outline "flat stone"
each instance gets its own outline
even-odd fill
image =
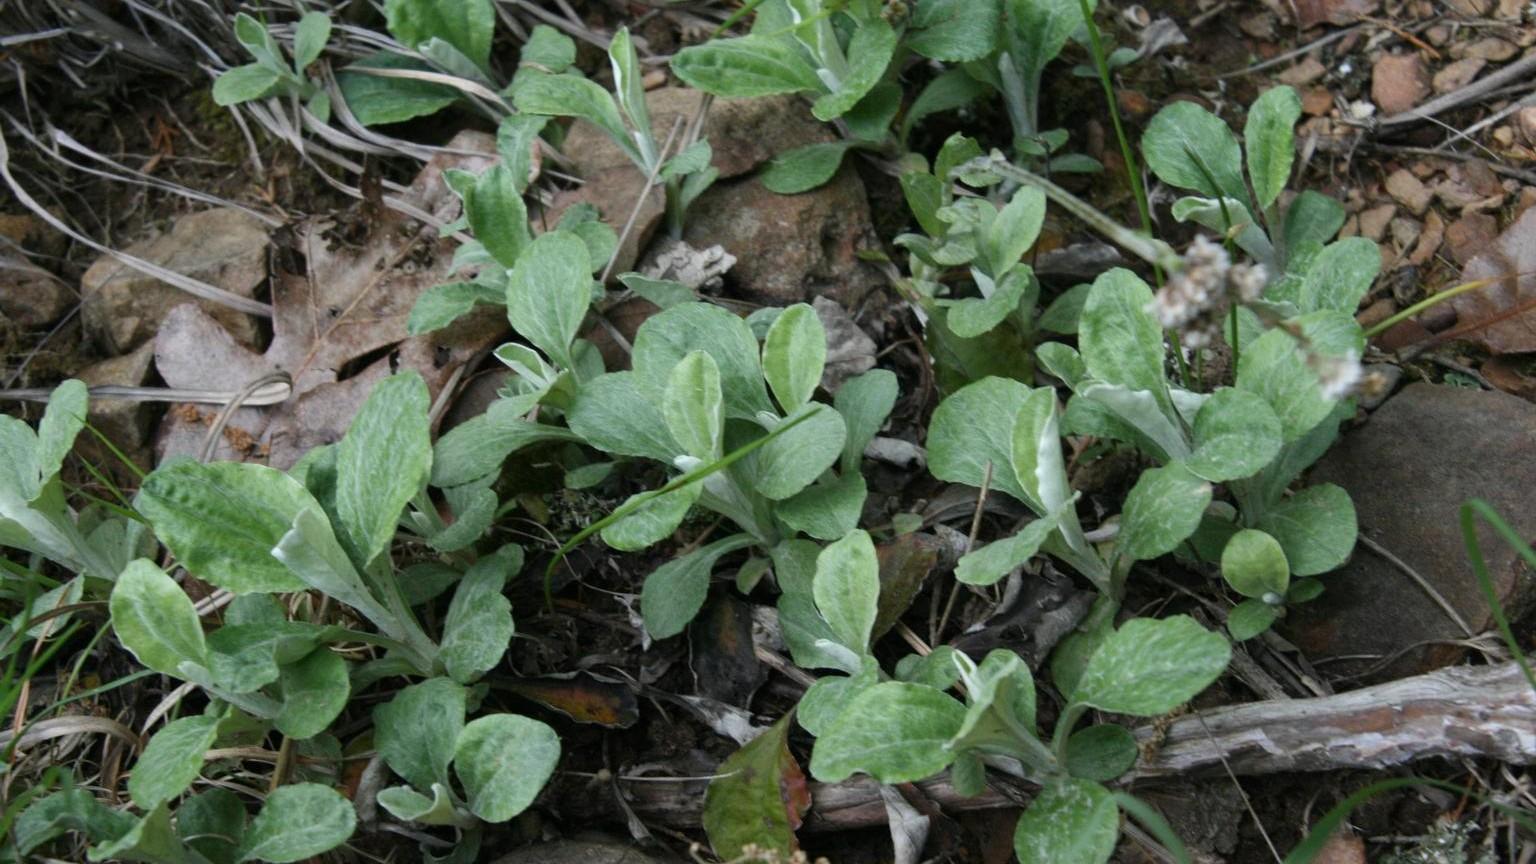
[[[1309,55],[1300,62],[1286,69],[1278,75],[1279,82],[1293,86],[1302,86],[1316,81],[1324,76],[1328,70],[1314,57]]]
[[[653,857],[639,850],[634,843],[607,839],[576,839],[532,844],[510,852],[494,860],[493,864],[660,864],[673,860]]]
[[[876,246],[865,187],[852,166],[846,165],[825,185],[797,195],[781,195],[768,190],[756,177],[714,185],[690,207],[683,240],[697,247],[719,244],[738,260],[724,282],[745,298],[773,305],[787,305],[825,295],[850,310],[883,280],[877,270],[857,257],[858,250]]]
[[[1397,207],[1390,203],[1368,209],[1359,213],[1359,234],[1375,242],[1380,242],[1385,235],[1387,227],[1396,213]]]
[[[1433,198],[1433,192],[1408,170],[1400,168],[1387,177],[1384,183],[1387,192],[1396,201],[1415,215],[1423,215]]]
[[[1493,62],[1502,62],[1513,58],[1518,52],[1518,48],[1510,42],[1497,37],[1488,37],[1471,42],[1466,43],[1461,55],[1470,58],[1477,58]]]
[[[1430,93],[1431,81],[1423,60],[1417,53],[1386,54],[1377,60],[1373,68],[1371,88],[1372,100],[1383,114],[1389,116],[1408,111],[1422,102]]]
[[[596,207],[604,221],[620,234],[634,212],[634,224],[616,253],[612,274],[631,271],[654,237],[665,214],[665,197],[660,185],[652,187],[637,211],[636,206],[646,185],[644,174],[601,128],[580,119],[571,125],[561,149],[584,184],[556,196],[549,209],[547,223],[554,225],[568,208],[583,203]],[[830,130],[812,117],[794,96],[758,99],[714,99],[701,130],[712,149],[711,163],[722,181],[743,175],[784,151],[809,144],[836,140]],[[687,88],[663,87],[646,93],[647,106],[657,143],[665,143],[675,127],[686,128],[703,105],[704,93]]]
[[[796,96],[783,96],[755,99],[714,99],[703,125],[701,137],[710,142],[713,154],[711,163],[725,179],[747,173],[785,150],[808,144],[836,140],[830,130],[813,117]],[[587,177],[604,170],[634,164],[604,131],[589,122],[573,122],[561,148],[581,176]],[[646,102],[657,144],[664,143],[680,120],[679,138],[701,107],[705,94],[688,88],[666,87],[647,92]]]
[[[1448,64],[1433,75],[1432,84],[1434,91],[1438,94],[1448,93],[1459,89],[1471,83],[1487,64],[1487,60],[1475,57],[1468,57]]]
[[[1413,569],[1478,633],[1491,626],[1491,615],[1467,558],[1459,523],[1459,507],[1473,496],[1488,501],[1521,537],[1536,537],[1536,507],[1531,506],[1531,490],[1536,487],[1536,405],[1501,392],[1414,383],[1390,399],[1361,426],[1349,432],[1315,468],[1308,482],[1335,482],[1351,492],[1362,533]],[[1465,649],[1448,643],[1467,635],[1417,583],[1391,562],[1362,544],[1342,569],[1322,577],[1327,589],[1316,601],[1296,607],[1284,623],[1290,637],[1314,659],[1355,655],[1389,656],[1404,651],[1399,660],[1372,676],[1377,679],[1426,671],[1457,661]],[[1536,576],[1492,531],[1480,526],[1481,548],[1499,597],[1513,620],[1529,609],[1536,598]],[[1371,667],[1372,661],[1349,660],[1328,667],[1345,673]]]
[[[120,355],[131,351],[152,338],[171,309],[184,303],[197,303],[244,345],[256,348],[262,336],[255,317],[191,295],[104,254],[87,271],[81,279],[82,317],[86,332],[109,354]],[[267,277],[268,235],[264,226],[245,212],[231,208],[219,208],[182,216],[167,234],[129,246],[124,252],[238,295],[250,298]]]
[[[13,322],[24,330],[38,330],[61,318],[77,300],[75,293],[69,285],[53,274],[21,258],[0,257],[0,316]]]

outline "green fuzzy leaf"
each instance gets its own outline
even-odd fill
[[[773,501],[785,500],[805,489],[836,463],[842,453],[846,439],[846,426],[841,415],[833,408],[822,403],[808,403],[779,422],[783,424],[804,420],[746,456],[739,465],[741,473],[755,492]]]
[[[89,396],[86,384],[76,379],[69,379],[57,385],[51,393],[37,432],[37,453],[36,460],[39,477],[44,485],[61,470],[64,460],[73,446],[76,438],[86,423]]]
[[[347,705],[350,693],[347,665],[340,655],[324,647],[312,651],[306,658],[281,667],[278,688],[282,697],[282,708],[273,722],[277,729],[291,738],[301,740],[311,738],[325,731]]]
[[[804,91],[820,91],[822,87],[815,69],[803,49],[790,38],[754,34],[745,37],[714,40],[679,51],[671,60],[671,69],[683,82],[694,88],[719,96],[730,98],[758,97]]]
[[[673,458],[683,452],[671,435],[661,409],[661,394],[649,392],[640,384],[641,376],[634,372],[617,372],[605,374],[583,384],[567,418],[572,431],[589,444],[608,453],[647,458],[671,464]]]
[[[1249,200],[1243,176],[1241,147],[1225,122],[1205,109],[1191,102],[1178,101],[1164,107],[1151,120],[1142,138],[1142,149],[1149,168],[1164,182],[1177,187],[1196,190],[1209,197],[1228,197],[1243,201]]]
[[[528,248],[510,274],[507,296],[508,318],[517,331],[563,368],[570,369],[575,365],[570,346],[580,328],[591,301],[592,287],[591,264],[586,245],[574,234],[557,230],[541,235]]]
[[[913,10],[904,46],[925,57],[951,63],[960,63],[979,59],[992,53],[996,48],[1001,27],[1001,3],[997,0],[919,0]]]
[[[988,653],[979,666],[972,668],[968,660],[961,660],[968,671],[961,676],[967,691],[967,710],[965,719],[948,746],[953,751],[1017,751],[1019,735],[1036,735],[1036,690],[1032,674],[1019,656],[1010,649],[994,649]],[[1045,766],[1030,765],[1037,769]]]
[[[809,402],[820,382],[827,354],[827,334],[816,311],[808,304],[800,303],[786,308],[773,322],[764,340],[762,352],[763,375],[785,413],[792,413]]]
[[[198,463],[186,461],[161,465],[144,480],[135,506],[150,522],[158,538],[171,549],[181,564],[205,581],[236,593],[273,593],[303,590],[304,584],[270,553],[301,510],[319,506],[299,482],[277,470],[249,463]]]
[[[1336,200],[1312,190],[1304,190],[1291,203],[1285,212],[1284,229],[1285,244],[1291,255],[1287,268],[1294,271],[1299,254],[1303,257],[1319,249],[1336,235],[1347,217],[1343,206]]]
[[[989,91],[987,87],[967,73],[964,68],[950,68],[930,80],[917,95],[903,117],[900,129],[899,140],[905,143],[910,136],[912,129],[922,120],[935,114],[964,107],[974,102]]]
[[[659,403],[673,368],[692,350],[703,350],[712,356],[719,370],[726,416],[741,419],[755,419],[759,412],[772,412],[764,384],[757,341],[746,322],[732,313],[712,304],[686,303],[675,306],[649,318],[639,329],[634,342],[631,362],[636,376],[635,383],[648,397]]]
[[[464,818],[455,807],[451,791],[441,784],[434,783],[430,790],[432,794],[430,798],[408,787],[400,786],[379,790],[377,800],[390,814],[403,821],[420,823],[426,825],[456,825],[463,822]]]
[[[1227,542],[1221,556],[1221,575],[1233,589],[1245,597],[1262,599],[1268,596],[1284,597],[1290,580],[1290,568],[1280,543],[1268,533],[1254,529],[1244,529],[1235,533]]]
[[[487,412],[462,423],[440,437],[433,448],[431,484],[442,488],[460,486],[477,481],[498,470],[509,455],[527,447],[546,442],[583,440],[573,415],[568,417],[573,429],[526,421],[514,414],[496,410],[496,402]],[[599,378],[583,386],[581,393],[585,393],[603,379]],[[602,444],[593,441],[593,445],[601,448]],[[578,407],[582,401],[578,393]]]
[[[454,760],[455,745],[464,726],[467,694],[464,687],[446,678],[432,678],[400,690],[390,702],[379,705],[373,709],[375,747],[392,770],[417,789],[429,789],[435,783],[448,784],[448,766]]]
[[[1244,131],[1249,175],[1257,195],[1259,208],[1266,209],[1273,204],[1285,187],[1295,155],[1293,130],[1302,113],[1301,101],[1295,90],[1288,86],[1276,86],[1264,92],[1250,107]]]
[[[135,805],[147,811],[174,799],[191,786],[201,772],[205,752],[213,746],[220,718],[216,715],[205,714],[174,720],[157,731],[149,740],[135,765],[128,784],[129,793]]]
[[[304,860],[335,848],[351,837],[356,825],[356,816],[352,802],[333,789],[314,783],[302,783],[283,786],[269,794],[261,811],[251,823],[241,845],[240,862],[254,860],[285,864]]]
[[[786,195],[796,194],[820,187],[826,183],[835,175],[852,143],[844,141],[811,144],[784,151],[773,158],[761,174],[761,180],[764,186],[775,193]]]
[[[407,332],[413,335],[419,335],[447,327],[459,318],[469,313],[476,305],[504,303],[504,295],[473,282],[453,282],[433,286],[419,296],[411,311],[407,324]]]
[[[457,587],[445,620],[439,658],[450,677],[462,684],[468,684],[495,666],[507,649],[515,630],[510,601],[501,593],[506,581],[521,569],[523,554],[518,546],[506,546],[494,554],[482,558],[470,567]]]
[[[560,740],[554,730],[540,721],[513,714],[493,714],[471,721],[459,735],[454,756],[454,768],[468,796],[471,812],[489,822],[505,822],[525,810],[534,800],[553,772],[560,757]]]
[[[237,856],[238,846],[245,834],[247,817],[245,807],[238,795],[227,789],[215,787],[184,799],[177,807],[176,832],[186,845],[214,864],[233,864]]]
[[[530,244],[527,212],[513,172],[504,165],[496,165],[481,173],[464,195],[464,213],[476,238],[501,266],[510,268],[518,263],[523,252]]]
[[[152,864],[192,864],[184,848],[176,837],[171,825],[168,805],[162,803],[132,825],[127,832],[87,849],[87,860],[94,862],[109,861],[128,861]]]
[[[638,273],[625,273],[618,276],[620,282],[644,299],[664,310],[685,303],[697,301],[697,297],[692,289],[682,283],[672,280],[648,278]]]
[[[253,63],[234,67],[220,74],[213,84],[212,94],[215,104],[225,107],[267,97],[281,80],[279,73],[260,64]]]
[[[388,30],[406,47],[416,49],[433,38],[441,39],[451,45],[482,70],[488,65],[495,24],[495,14],[491,0],[456,0],[447,4],[436,0],[385,0],[385,11]]]
[[[1144,471],[1128,495],[1123,509],[1119,539],[1119,551],[1135,560],[1149,560],[1171,552],[1198,528],[1204,511],[1212,496],[1211,484],[1192,473],[1182,463],[1174,462],[1162,467]]]
[[[1294,442],[1322,423],[1334,410],[1337,400],[1325,398],[1317,372],[1309,366],[1295,339],[1281,329],[1272,329],[1243,348],[1237,369],[1237,387],[1264,397],[1280,421],[1284,443]],[[1363,336],[1352,316],[1334,311],[1320,311],[1303,316],[1295,322],[1307,337],[1315,351],[1322,356],[1336,358],[1348,355],[1358,358],[1363,348]]]
[[[855,31],[847,49],[848,72],[836,90],[818,98],[812,105],[812,113],[817,119],[828,122],[846,113],[879,83],[894,55],[899,39],[897,32],[881,18],[863,24]]]
[[[1167,404],[1163,337],[1157,322],[1147,310],[1153,299],[1152,291],[1139,277],[1127,270],[1117,268],[1107,272],[1096,279],[1085,303],[1079,325],[1079,350],[1090,374],[1103,382],[1152,393],[1160,406]]]
[[[1061,448],[1055,393],[1049,388],[1039,388],[1030,391],[1018,409],[1013,429],[1010,462],[1015,479],[1026,496],[1023,500],[1038,514],[1043,516],[1060,511],[1068,505],[1072,495]]]
[[[131,830],[136,820],[129,813],[111,809],[100,803],[88,789],[72,787],[36,799],[16,817],[10,838],[20,855],[26,856],[49,841],[68,832],[82,834],[90,842],[101,843],[120,836]]]
[[[1189,616],[1179,615],[1163,619],[1132,619],[1104,639],[1092,655],[1070,698],[1074,704],[1089,705],[1108,712],[1148,717],[1166,714],[1194,697],[1221,676],[1231,658],[1230,646],[1225,638],[1206,629]]]
[[[810,765],[811,774],[822,782],[839,782],[860,771],[886,783],[913,782],[942,771],[954,758],[947,746],[965,720],[966,708],[950,696],[926,686],[890,681],[861,691],[817,738]]]
[[[1281,424],[1268,403],[1254,394],[1233,388],[1219,388],[1201,406],[1193,425],[1194,449],[1186,464],[1192,473],[1213,482],[1223,482],[1252,476],[1270,464],[1281,451]]]
[[[1034,187],[1026,186],[1020,188],[986,228],[982,240],[982,248],[994,274],[1003,274],[1019,262],[1038,237],[1044,219],[1046,204],[1044,192]]]
[[[1297,576],[1311,576],[1331,571],[1345,562],[1353,550],[1358,534],[1356,511],[1347,491],[1335,484],[1323,484],[1303,489],[1269,509],[1259,518],[1259,527],[1273,536],[1284,550],[1292,573]]]
[[[792,719],[786,715],[723,762],[706,792],[702,817],[703,826],[716,855],[725,860],[737,859],[748,844],[763,850],[773,850],[787,856],[798,848],[794,831],[810,801],[803,774],[788,747],[788,733]]]
[[[843,472],[857,472],[862,462],[864,450],[875,437],[888,418],[898,396],[899,386],[895,373],[882,369],[875,369],[845,381],[834,396],[834,407],[844,417],[847,433],[840,465]]]
[[[750,545],[755,541],[749,535],[738,534],[715,542],[664,564],[646,577],[641,593],[640,606],[647,633],[654,639],[669,638],[682,632],[698,613],[708,593],[710,576],[717,561],[725,555]]]
[[[818,557],[812,589],[817,608],[838,642],[857,653],[867,653],[877,614],[880,589],[879,566],[872,540],[866,532],[856,529],[823,550]]]
[[[304,14],[296,26],[294,41],[294,67],[301,72],[318,59],[330,37],[331,29],[331,18],[325,13],[312,11]]]
[[[614,79],[614,91],[616,100],[633,127],[647,135],[652,127],[645,97],[645,91],[638,57],[627,27],[620,27],[611,40],[608,50],[610,65]]]
[[[929,426],[927,443],[930,473],[942,481],[981,487],[990,467],[990,488],[1007,493],[1022,503],[1030,503],[1034,497],[1023,488],[1012,470],[1014,429],[1019,414],[1031,392],[1030,388],[1012,379],[988,377],[960,389],[943,401],[934,412]]]
[[[523,68],[534,68],[544,72],[557,74],[565,71],[576,62],[576,44],[571,38],[548,24],[539,24],[533,28],[528,39],[521,47],[519,58],[519,66]]]
[[[1328,310],[1353,316],[1360,302],[1369,291],[1381,269],[1381,254],[1374,241],[1361,237],[1350,237],[1333,242],[1324,247],[1312,258],[1299,287],[1295,300],[1298,311],[1303,314],[1320,310]]]
[[[856,697],[879,683],[879,670],[877,661],[871,656],[856,657],[843,650],[843,662],[827,668],[838,668],[853,674],[844,676],[831,675],[820,678],[806,691],[797,708],[797,720],[801,727],[818,739],[841,718]]]
[[[426,81],[370,74],[364,70],[373,69],[431,71],[431,67],[417,59],[393,52],[379,52],[340,69],[337,74],[337,80],[348,109],[359,122],[368,127],[401,122],[433,114],[459,100],[461,94],[453,87]]]
[[[336,504],[340,525],[360,566],[365,566],[388,548],[406,504],[425,486],[430,472],[432,453],[429,413],[430,401],[426,385],[418,373],[411,371],[389,377],[376,384],[338,446]]]
[[[846,473],[834,480],[812,485],[775,506],[774,513],[787,527],[820,540],[838,540],[857,527],[867,495],[867,487],[862,475],[854,471]]]
[[[1228,612],[1227,627],[1232,639],[1238,643],[1254,637],[1269,629],[1280,616],[1283,607],[1270,604],[1260,599],[1246,599]]]
[[[576,117],[592,123],[607,133],[626,154],[639,165],[644,161],[629,135],[614,98],[597,83],[574,75],[536,73],[518,78],[513,91],[514,104],[519,112],[531,114]]]
[[[623,506],[643,496],[651,496],[640,508],[603,528],[601,534],[603,541],[613,548],[622,551],[638,551],[662,541],[674,532],[700,497],[704,487],[701,482],[695,482],[660,495],[654,495],[650,492],[638,493],[625,501]]]
[[[938,218],[937,214],[944,202],[944,183],[934,175],[923,171],[910,171],[901,175],[900,182],[907,204],[923,230],[933,237],[943,237],[947,232],[947,225]]]
[[[686,355],[671,371],[663,396],[662,414],[673,439],[681,445],[683,453],[707,462],[719,459],[722,455],[724,420],[723,400],[719,370],[712,356],[700,349]]]
[[[1105,864],[1114,852],[1120,829],[1118,808],[1110,792],[1096,783],[1083,780],[1060,780],[1047,785],[1020,818],[1015,830],[1014,848],[1020,862],[1050,862],[1054,864]]]
[[[1033,107],[1039,104],[1041,75],[1046,65],[1058,56],[1071,36],[1084,26],[1083,7],[1080,0],[1005,0],[1006,60],[1016,68],[1025,89],[1024,97]],[[1036,119],[1032,108],[1028,120],[1032,123]],[[1092,12],[1097,3],[1089,1],[1088,8]]]
[[[303,510],[295,517],[293,525],[273,549],[272,554],[287,567],[304,584],[354,608],[386,633],[400,635],[402,626],[375,598],[333,532],[330,524],[316,508]]]
[[[1055,518],[1040,518],[1031,522],[1014,535],[988,544],[968,553],[959,559],[955,569],[955,578],[960,582],[977,585],[992,585],[1034,557],[1058,524]]]
[[[207,665],[208,653],[201,625],[191,600],[175,582],[150,560],[139,559],[131,562],[118,578],[108,602],[113,626],[120,643],[132,653],[141,664],[159,673],[180,677],[179,666],[184,662]]]
[[[1100,782],[1107,782],[1117,779],[1133,767],[1140,752],[1135,737],[1124,727],[1114,724],[1102,724],[1077,731],[1070,736],[1067,743],[1066,766],[1068,773],[1075,778]]]
[[[1007,271],[990,296],[982,298],[967,298],[956,301],[947,301],[949,305],[946,324],[953,333],[962,338],[976,338],[996,328],[1028,298],[1028,306],[1032,309],[1039,286],[1027,265],[1017,265]]]

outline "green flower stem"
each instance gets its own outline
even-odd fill
[[[594,522],[577,533],[556,552],[547,566],[544,576],[545,607],[553,609],[552,581],[555,569],[563,558],[588,538],[643,507],[652,500],[723,470],[785,432],[814,416],[821,410],[833,410],[826,406],[819,406],[816,411],[809,411],[790,421],[783,423],[763,437],[749,443],[713,462],[701,465],[679,476],[660,488],[634,497],[602,519]]]
[[[952,175],[961,173],[986,172],[997,174],[1008,180],[1040,189],[1052,201],[1105,237],[1160,270],[1178,270],[1181,266],[1181,260],[1177,253],[1166,243],[1123,225],[1085,201],[1047,179],[1008,162],[1001,152],[995,150],[991,156],[976,158],[956,168]]]
[[[1495,279],[1482,279],[1460,284],[1435,294],[1395,314],[1365,330],[1364,335],[1366,339],[1371,339],[1404,321],[1415,316],[1432,307],[1462,294],[1488,286],[1499,280]]]

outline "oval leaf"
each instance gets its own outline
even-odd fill
[[[1207,630],[1189,616],[1180,615],[1162,619],[1132,619],[1106,637],[1093,653],[1071,697],[1072,703],[1092,706],[1106,711],[1137,716],[1159,716],[1185,703],[1215,681],[1225,669],[1232,653],[1228,641],[1219,634]]]
[[[540,721],[514,714],[495,714],[479,718],[466,725],[458,738],[454,756],[454,766],[468,796],[470,808],[477,816],[489,822],[503,822],[519,814],[531,804],[554,771],[560,755],[560,741],[554,730]]]
[[[787,307],[775,320],[765,337],[762,352],[763,375],[785,413],[793,412],[809,401],[821,379],[827,355],[827,334],[818,315],[810,305],[802,303]]]
[[[965,706],[951,697],[927,686],[889,681],[869,688],[858,694],[821,733],[814,747],[810,767],[812,775],[823,782],[839,782],[857,772],[867,773],[884,783],[913,782],[942,771],[954,758],[947,745],[961,727],[966,715]]]

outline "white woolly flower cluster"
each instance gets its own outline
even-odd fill
[[[1310,352],[1307,358],[1308,364],[1318,376],[1324,399],[1340,399],[1351,394],[1361,384],[1364,374],[1359,357],[1354,351],[1341,356],[1326,357]]]
[[[1258,299],[1267,283],[1267,275],[1262,265],[1232,264],[1226,249],[1201,234],[1196,237],[1185,252],[1182,269],[1171,276],[1155,296],[1149,310],[1163,327],[1178,334],[1183,346],[1191,349],[1206,347],[1221,333],[1223,321],[1233,302],[1248,303]]]

